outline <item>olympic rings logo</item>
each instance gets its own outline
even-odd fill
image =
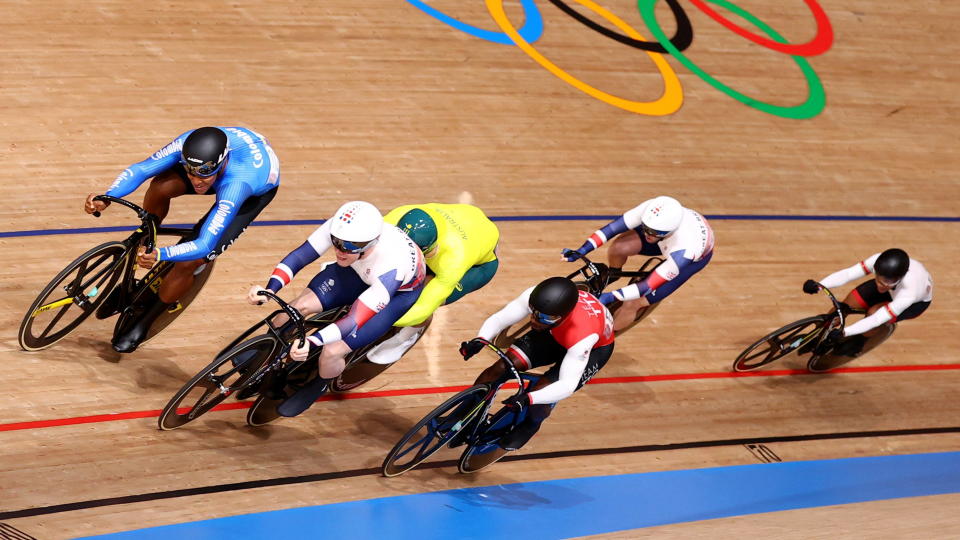
[[[808,87],[807,99],[799,105],[783,106],[767,103],[741,93],[713,77],[693,62],[683,52],[693,42],[693,31],[687,14],[677,0],[665,0],[677,21],[677,31],[671,39],[666,36],[654,13],[657,0],[637,0],[640,15],[656,42],[649,41],[627,23],[592,0],[573,0],[620,30],[621,34],[597,23],[572,8],[562,0],[549,0],[553,5],[588,27],[612,39],[643,51],[649,56],[661,75],[664,84],[663,93],[656,101],[634,101],[607,93],[572,76],[539,52],[533,45],[543,35],[543,18],[533,0],[520,0],[526,20],[519,30],[508,19],[503,6],[504,0],[484,0],[487,8],[501,31],[497,32],[478,28],[455,19],[426,4],[423,0],[406,0],[410,4],[431,16],[460,31],[491,42],[516,46],[547,70],[570,85],[598,100],[633,113],[655,116],[669,115],[677,111],[683,102],[683,93],[679,78],[663,55],[670,54],[684,66],[719,91],[744,104],[766,113],[785,118],[802,119],[814,117],[824,109],[826,100],[823,85],[806,58],[827,52],[833,42],[833,31],[828,17],[816,0],[804,0],[816,21],[817,29],[816,36],[807,43],[792,44],[760,19],[728,0],[689,0],[701,11],[730,30],[751,41],[772,50],[789,55],[800,68]],[[715,11],[708,3],[718,6],[738,16],[760,30],[766,37],[742,28]]]

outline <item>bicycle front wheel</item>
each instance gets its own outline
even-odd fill
[[[88,251],[72,262],[52,279],[31,304],[21,323],[18,334],[19,345],[26,351],[34,351],[49,347],[65,337],[91,315],[114,287],[120,275],[121,264],[127,248],[122,243],[114,241],[102,244]]]
[[[800,348],[814,338],[814,332],[824,323],[824,315],[802,319],[787,325],[765,336],[745,349],[736,359],[733,364],[733,371],[738,372],[744,372],[753,370],[768,364]]]
[[[485,409],[483,397],[491,390],[488,384],[478,384],[460,392],[447,400],[424,417],[396,444],[384,460],[382,467],[382,474],[387,477],[396,476],[412,469],[424,461],[443,447],[456,435],[469,426]]]
[[[273,357],[279,345],[275,338],[270,334],[257,336],[241,343],[223,355],[217,358],[182,387],[165,406],[158,421],[158,425],[161,430],[170,430],[178,428],[198,418],[215,407],[236,391],[242,389],[253,376],[261,371],[261,367]]]

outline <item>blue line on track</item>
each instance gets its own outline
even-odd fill
[[[500,538],[549,539],[577,537],[677,523],[797,509],[960,492],[960,452],[937,453],[762,464],[509,484],[398,496],[251,514],[92,537],[112,540],[258,538],[342,538],[361,539]]]
[[[708,219],[715,220],[798,221],[848,221],[881,222],[885,221],[898,222],[932,222],[953,223],[960,222],[960,217],[910,216],[853,216],[831,215],[706,215]],[[0,238],[78,234],[88,234],[110,232],[131,231],[137,226],[113,226],[105,227],[28,230],[0,232]],[[553,215],[531,216],[494,216],[490,218],[495,221],[599,221],[616,219],[620,215]],[[317,225],[321,224],[326,220],[269,220],[252,222],[251,226],[263,227]],[[194,224],[174,224],[169,227],[192,227]]]

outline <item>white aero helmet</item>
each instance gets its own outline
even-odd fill
[[[331,219],[330,235],[334,247],[339,251],[347,253],[361,253],[376,244],[381,233],[384,221],[381,213],[374,205],[363,201],[352,201],[344,204],[340,207]]]
[[[681,204],[674,198],[667,196],[658,196],[650,201],[644,210],[641,219],[642,230],[645,234],[659,238],[663,238],[671,234],[679,227],[683,217],[684,210]]]

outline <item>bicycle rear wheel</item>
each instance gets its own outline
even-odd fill
[[[25,350],[34,351],[49,347],[65,337],[91,315],[112,290],[120,275],[121,264],[127,249],[123,243],[114,241],[102,244],[88,251],[73,261],[52,279],[31,304],[21,323],[18,334],[19,345]]]
[[[212,409],[236,391],[242,389],[254,375],[259,375],[263,365],[271,359],[276,352],[279,345],[276,339],[270,334],[255,337],[243,342],[215,360],[190,380],[174,395],[161,412],[158,425],[161,430],[172,430],[189,423]]]
[[[399,332],[401,328],[393,327],[379,339],[367,346],[349,355],[346,360],[346,366],[343,372],[329,383],[331,390],[337,392],[344,392],[358,387],[368,382],[396,363],[380,364],[369,360],[367,356],[373,349],[394,336]],[[404,355],[417,344],[429,328],[429,323],[424,328],[420,329],[413,344],[407,347]]]
[[[491,390],[488,384],[478,384],[460,392],[447,400],[428,414],[406,433],[387,455],[382,465],[382,474],[387,477],[396,476],[412,469],[424,461],[443,447],[456,435],[468,427],[485,409],[483,397]],[[476,402],[476,406],[464,411],[458,409],[462,404],[465,409],[470,402]],[[454,419],[450,413],[457,413]]]
[[[807,366],[807,370],[813,373],[823,373],[842,366],[862,356],[888,339],[895,332],[896,324],[886,324],[882,326],[884,331],[868,338],[859,352],[852,356],[838,353],[837,350],[843,346],[838,345],[826,353],[821,355],[813,355],[808,362]]]
[[[744,372],[753,370],[768,364],[796,350],[814,338],[813,333],[821,327],[826,317],[820,315],[799,320],[787,325],[765,336],[744,350],[736,359],[733,364],[733,370],[737,372]]]
[[[151,326],[146,336],[141,344],[145,343],[158,334],[183,313],[185,309],[189,306],[198,294],[205,284],[213,270],[216,260],[207,263],[201,272],[195,276],[193,284],[188,291],[181,296],[176,305],[158,316]]]

